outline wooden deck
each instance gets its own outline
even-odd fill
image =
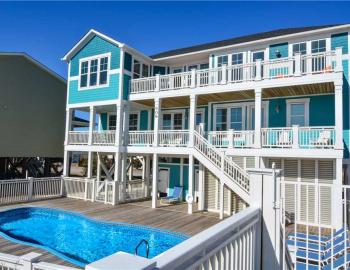
[[[152,209],[150,201],[123,204],[115,206],[107,205],[100,203],[84,202],[86,201],[63,198],[58,199],[49,200],[13,205],[4,207],[0,207],[0,211],[21,206],[40,206],[61,209],[78,212],[96,219],[108,221],[123,222],[146,225],[153,227],[184,233],[191,236],[196,234],[219,222],[219,216],[211,213],[196,212],[192,215],[187,214],[187,203],[170,206],[162,206],[156,209]],[[23,255],[30,252],[36,252],[42,254],[40,261],[76,267],[69,263],[44,250],[17,244],[0,237],[0,253],[5,253],[15,255]]]

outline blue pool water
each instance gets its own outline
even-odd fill
[[[143,238],[149,242],[149,258],[156,256],[187,239],[187,236],[167,231],[156,229],[149,227],[129,224],[125,223],[109,223],[97,221],[75,213],[47,208],[27,207],[0,212],[0,234],[9,240],[45,249],[54,254],[83,268],[87,264],[112,254],[118,251],[123,251],[133,254],[136,246]],[[145,257],[146,251],[143,246],[138,254]]]

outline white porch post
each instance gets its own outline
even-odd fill
[[[119,197],[120,201],[124,201],[125,200],[126,184],[127,166],[128,166],[127,161],[127,154],[125,153],[119,153],[119,156],[121,160],[121,172],[118,183],[117,193],[119,190]]]
[[[67,108],[66,110],[66,114],[65,131],[65,138],[64,145],[68,145],[69,142],[68,137],[69,139],[69,131],[71,130],[72,126],[72,121],[73,109],[69,108]]]
[[[148,197],[149,195],[150,178],[150,155],[149,157],[148,155],[144,157],[145,170],[145,174],[144,178],[145,184],[145,197]]]
[[[192,147],[194,146],[194,133],[196,126],[196,106],[197,96],[195,95],[191,95],[190,98],[190,102],[189,121],[189,146]]]
[[[256,88],[255,91],[255,119],[254,126],[255,124],[254,136],[254,142],[255,148],[261,148],[261,121],[262,117],[261,113],[262,109],[262,89],[260,88]]]
[[[158,154],[154,153],[156,154],[153,154],[153,166],[152,177],[153,175],[152,184],[152,208],[156,208],[157,207],[158,183],[159,174],[158,161]]]
[[[194,162],[194,157],[191,153],[191,155],[189,155],[189,164],[188,183],[188,194],[186,199],[188,204],[188,214],[192,214],[193,212],[194,193],[194,181],[195,177]]]
[[[199,194],[198,205],[198,209],[199,211],[203,211],[204,209],[204,201],[205,183],[204,169],[202,164],[200,164],[199,169],[198,189]]]
[[[159,98],[155,98],[154,103],[154,140],[153,144],[155,147],[158,146],[159,142],[159,138],[158,133],[160,128],[161,110],[161,99]]]
[[[123,113],[124,113],[123,124],[123,130],[124,128],[123,137],[123,145],[127,146],[128,144],[129,126],[129,107],[126,103],[124,106]],[[121,141],[121,138],[120,139]]]
[[[97,177],[97,181],[98,183],[101,179],[101,157],[99,153],[97,151],[97,175],[96,179]]]
[[[64,150],[64,157],[63,172],[63,176],[68,176],[69,172],[70,160],[70,152],[66,150]]]
[[[96,111],[94,106],[90,106],[89,124],[89,132],[88,145],[92,145],[93,141],[93,133],[95,125],[95,117]]]
[[[92,178],[93,168],[93,152],[89,151],[88,154],[87,174],[87,178]]]
[[[339,149],[342,150],[343,148],[343,90],[343,86],[342,81],[338,81],[340,82],[335,83],[335,134],[336,138],[335,139],[335,149]]]
[[[116,165],[115,163],[114,171],[113,195],[113,205],[115,205],[119,202],[120,196],[120,180],[121,182],[120,176],[123,172],[122,171],[119,175],[116,170]],[[116,152],[115,157],[116,158],[119,156],[119,159],[120,159],[122,155],[119,155]],[[117,163],[116,161],[114,162]]]

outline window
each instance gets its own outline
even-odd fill
[[[166,130],[170,130],[172,127],[172,122],[171,124],[172,120],[171,122],[172,115],[170,114],[163,114],[163,129]]]
[[[218,131],[223,131],[227,130],[227,110],[226,108],[224,109],[217,109],[216,112],[216,125],[215,129]]]
[[[198,69],[198,65],[189,65],[188,67],[188,71],[191,71],[193,69]]]
[[[90,65],[90,84],[88,85],[92,86],[96,86],[97,84],[97,77],[98,63],[98,59],[93,59],[95,60],[91,60]]]
[[[206,64],[200,64],[200,68],[201,70],[204,69],[209,69],[209,63],[204,63]]]
[[[139,61],[135,59],[134,58],[133,65],[133,78],[135,79],[140,78],[141,70],[141,65]]]
[[[82,61],[81,68],[80,85],[80,87],[87,87],[88,77],[88,61],[84,61],[83,63]]]
[[[228,56],[226,55],[222,56],[218,56],[217,61],[217,66],[220,67],[224,65],[227,65],[228,63]]]
[[[179,73],[183,72],[183,68],[181,67],[175,67],[177,68],[173,68],[173,73]]]
[[[243,107],[237,107],[235,108],[231,108],[230,111],[230,128],[236,130],[242,130],[243,128],[242,108]]]
[[[309,112],[309,99],[303,99],[297,100],[287,100],[287,125],[290,126],[296,125],[303,126],[307,126],[309,121],[309,116],[308,118]]]
[[[253,62],[256,62],[258,60],[262,60],[263,62],[264,58],[264,54],[265,55],[264,51],[255,51],[257,52],[253,52],[252,55]],[[256,66],[254,66],[253,71],[253,75],[255,78],[256,74]],[[261,77],[265,76],[264,75],[264,68],[261,68]]]
[[[307,51],[306,50],[306,42],[301,43],[293,44],[293,55],[297,54],[295,53],[300,53],[301,55],[305,55]]]
[[[243,53],[235,53],[237,54],[232,54],[232,65],[244,64],[243,63]]]
[[[103,57],[105,58],[101,58],[100,63],[100,85],[102,85],[107,84],[107,80],[108,64],[108,57]]]
[[[142,77],[149,77],[149,66],[145,64],[143,64],[142,67]]]
[[[134,130],[138,130],[138,114],[136,113],[130,113],[129,116],[129,130],[133,131]]]
[[[311,44],[311,51],[312,53],[316,53],[325,52],[326,50],[326,40],[324,39],[320,40],[312,41]]]
[[[253,131],[255,128],[255,109],[253,106],[251,109],[251,118],[250,116],[251,121],[250,126]],[[263,128],[267,126],[265,123],[266,114],[265,113],[265,107],[262,106],[261,111],[261,127]]]
[[[116,116],[115,114],[111,114],[109,115],[108,124],[108,129],[111,130],[115,130],[116,128]]]
[[[174,116],[174,120],[173,129],[176,130],[181,130],[182,128],[182,113],[175,113]]]
[[[110,56],[99,56],[101,57],[90,58],[92,59],[81,61],[80,64],[80,82],[79,87],[82,88],[92,88],[100,86],[107,85],[108,84],[108,80],[109,62]]]

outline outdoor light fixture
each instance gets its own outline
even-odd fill
[[[276,50],[275,53],[277,58],[280,58],[281,56],[281,52],[278,50]]]

